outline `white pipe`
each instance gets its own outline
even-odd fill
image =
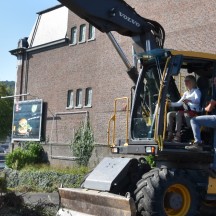
[[[26,94],[22,94],[9,96],[2,96],[0,97],[1,99],[10,98],[18,97],[23,96],[27,96],[31,94],[27,93]]]
[[[86,114],[86,120],[87,122],[88,114],[90,112],[86,111],[74,111],[70,112],[56,112],[53,116],[53,118],[51,130],[50,141],[52,140],[53,127],[55,118],[56,117],[59,115],[78,114]],[[52,153],[52,145],[50,142],[50,155],[51,159],[57,159],[72,160],[77,158],[75,157],[59,156],[53,156]]]

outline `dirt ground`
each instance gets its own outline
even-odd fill
[[[59,203],[59,197],[57,192],[53,193],[8,193],[0,196],[0,215],[3,216],[51,216],[56,215],[58,209]]]

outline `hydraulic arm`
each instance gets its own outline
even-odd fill
[[[84,19],[93,25],[102,32],[107,33],[109,38],[123,61],[126,66],[128,70],[128,74],[132,80],[136,83],[138,75],[137,69],[130,64],[123,52],[111,33],[111,31],[115,31],[122,35],[132,37],[134,42],[133,46],[136,53],[147,51],[157,48],[163,48],[165,37],[165,32],[162,26],[158,22],[141,17],[132,7],[122,0],[61,0],[57,0],[72,11],[80,17]]]
[[[93,25],[102,32],[109,33],[107,32],[115,31],[122,35],[133,37],[136,43],[143,47],[144,50],[152,49],[157,48],[163,48],[164,41],[165,37],[165,33],[163,28],[158,22],[141,17],[132,7],[122,0],[67,0],[57,0],[65,6],[75,13],[80,17],[84,19]],[[137,37],[141,37],[138,41]]]

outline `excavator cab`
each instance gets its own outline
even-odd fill
[[[166,139],[167,133],[166,120],[168,112],[177,108],[168,108],[168,101],[177,102],[186,90],[181,79],[188,75],[193,74],[196,78],[198,87],[202,93],[200,105],[202,111],[198,111],[197,114],[202,115],[206,113],[203,110],[212,93],[212,78],[216,75],[215,66],[216,56],[203,53],[179,51],[161,49],[157,49],[144,53],[140,58],[142,65],[142,69],[139,74],[138,80],[136,86],[131,107],[131,111],[129,145],[124,145],[124,142],[118,141],[119,145],[112,145],[113,148],[117,148],[115,152],[127,154],[153,154],[158,156],[167,154],[170,160],[169,152],[179,154],[179,152],[190,153],[185,150],[185,146],[189,145],[193,139],[192,131],[189,125],[183,124],[182,131],[182,142],[167,142]],[[210,135],[209,137],[210,130],[203,130],[203,135],[206,142],[206,148],[210,153],[213,140]]]

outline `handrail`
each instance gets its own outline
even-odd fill
[[[163,136],[163,140],[165,140],[165,138],[167,127],[167,115],[169,104],[169,100],[166,100],[165,104],[164,119],[164,125]]]
[[[108,146],[113,147],[115,146],[116,132],[116,122],[117,106],[117,101],[121,100],[125,100],[127,101],[126,108],[126,139],[125,139],[126,141],[124,145],[127,146],[129,142],[129,138],[128,134],[129,128],[129,98],[127,97],[123,97],[119,98],[116,98],[114,101],[114,113],[111,118],[110,118],[108,123],[107,138]],[[110,135],[111,125],[112,121],[113,123],[112,143],[110,143]]]
[[[160,85],[160,87],[158,99],[158,106],[156,112],[155,126],[155,130],[154,139],[158,144],[159,150],[162,150],[163,148],[163,137],[158,136],[158,130],[157,132],[158,126],[159,109],[162,95],[162,91],[164,86],[163,85],[165,77],[166,72],[168,68],[168,65],[171,59],[171,57],[168,57],[163,71],[162,78]]]

